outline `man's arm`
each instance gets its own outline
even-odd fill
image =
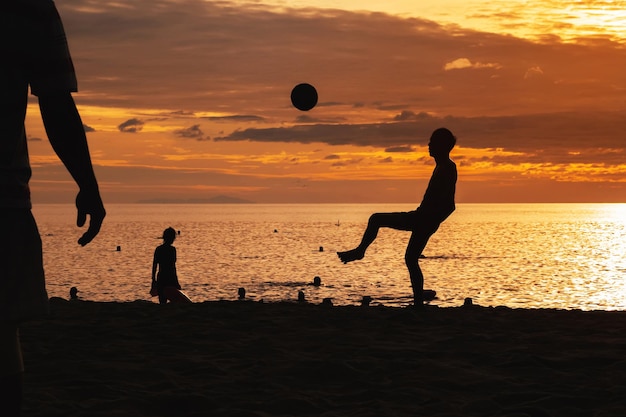
[[[87,215],[91,216],[88,229],[77,242],[83,246],[90,242],[98,233],[106,213],[100,196],[98,184],[94,173],[83,125],[71,93],[43,94],[39,96],[40,111],[49,140],[54,150],[80,189],[76,198],[77,216],[77,226],[81,227],[85,224]]]

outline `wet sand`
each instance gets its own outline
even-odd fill
[[[337,307],[291,303],[209,302],[186,305],[158,305],[150,302],[116,303],[51,301],[51,316],[22,325],[21,334],[26,366],[24,416],[427,416],[468,416],[597,417],[626,415],[626,313],[469,307],[413,309],[382,307]]]

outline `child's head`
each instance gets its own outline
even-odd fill
[[[456,138],[451,131],[446,128],[437,128],[432,134],[430,139],[429,148],[433,156],[442,153],[449,154],[451,150],[452,150],[456,143]]]
[[[171,227],[168,228],[163,231],[163,235],[164,243],[168,244],[172,244],[174,241],[176,237],[176,230]]]

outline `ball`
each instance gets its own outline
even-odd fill
[[[291,94],[291,101],[294,107],[302,111],[307,111],[312,109],[317,103],[318,99],[318,95],[316,89],[310,84],[306,83],[302,83],[297,85],[292,89]]]

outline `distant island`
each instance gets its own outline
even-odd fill
[[[137,201],[140,204],[254,204],[254,202],[252,201],[239,198],[222,195],[218,195],[210,198],[201,198],[179,199],[170,199],[162,198],[142,200]]]

